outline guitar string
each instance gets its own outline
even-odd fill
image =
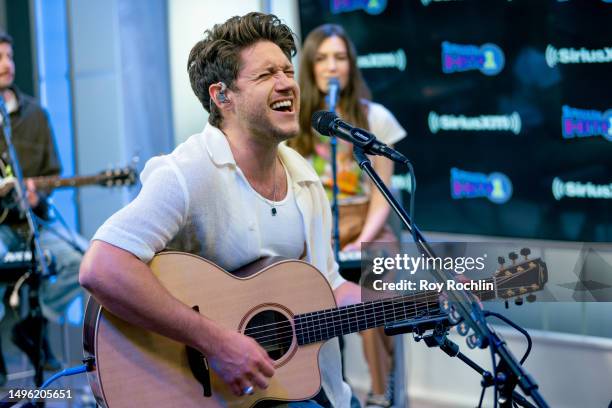
[[[350,329],[348,333],[355,331],[361,331],[361,326],[360,322],[356,321],[354,323],[346,322],[341,323],[340,328],[337,324],[327,325],[319,325],[319,327],[310,329],[305,331],[313,334],[308,336],[308,343],[315,343],[322,340],[334,337],[340,334],[345,334],[343,330],[346,328]],[[264,347],[268,345],[275,346],[279,345],[279,342],[285,340],[293,339],[293,329],[288,332],[283,332],[283,336],[264,340],[256,339],[261,346]],[[406,313],[399,311],[397,311],[392,319],[390,315],[380,319],[381,322],[396,319],[398,315],[402,317],[402,319],[411,319],[418,316],[425,317],[425,316],[417,312],[412,312]],[[296,332],[296,336],[300,336],[305,339],[303,331],[298,329]],[[366,317],[366,321],[369,323],[376,320],[370,317]],[[359,330],[352,330],[353,324]],[[267,335],[266,338],[274,336]],[[334,334],[330,335],[330,330]]]
[[[377,310],[368,310],[369,314],[364,314],[366,311],[357,312],[356,310],[352,313],[362,313],[362,315],[348,316],[349,321],[340,321],[340,325],[353,324],[350,320],[354,318],[356,322],[361,318],[362,322],[364,317],[367,322],[378,320],[379,316],[381,321],[386,321],[385,317],[389,317],[390,312],[394,312],[394,318],[397,313],[406,314],[407,310],[399,310],[395,307],[390,306],[385,308],[378,307]],[[272,335],[258,336],[257,339],[264,339],[273,335],[282,334],[293,333],[293,330],[289,320],[282,322],[276,322],[280,329],[284,329],[288,328],[291,330],[283,332],[274,330],[266,330],[255,333],[256,336],[267,332],[273,331]],[[430,310],[435,308],[439,312],[439,307],[436,303],[430,302],[432,306],[426,305],[419,305],[416,307],[413,305],[407,307],[403,306],[399,307],[403,309],[410,309],[410,313],[415,312],[415,315],[419,315],[421,311]],[[337,325],[337,323],[333,321],[319,324],[320,327],[328,327]],[[294,320],[296,325],[313,323],[315,322],[298,321]],[[304,331],[304,328],[296,328],[295,332]],[[254,333],[248,333],[245,331],[244,335],[253,336]],[[315,319],[322,320],[318,315]],[[333,318],[343,316],[330,316]],[[312,329],[316,329],[313,325]]]
[[[354,305],[351,305],[340,308],[328,309],[316,312],[307,312],[294,317],[298,318],[309,313],[316,313],[320,316],[324,314],[330,314],[337,313],[338,310],[347,310],[352,307],[372,304],[378,302],[382,303],[389,302],[402,303],[408,300],[416,302],[425,301],[429,302],[430,300],[440,298],[440,293],[430,291],[417,295],[418,294],[404,295],[395,297],[388,299],[370,301]],[[256,329],[260,329],[267,326],[274,326],[283,322],[274,322],[248,328],[245,333],[249,332],[249,335],[256,334],[260,332],[274,330],[274,328],[261,331],[255,331]],[[479,291],[472,291],[475,295],[489,292],[494,294],[494,291],[483,290]],[[503,283],[513,277],[509,277],[507,278],[498,279],[497,283]],[[504,288],[504,290],[514,289],[516,288]]]
[[[394,307],[394,305],[400,305],[405,303],[405,299],[412,301],[412,299],[407,299],[409,296],[401,296],[401,297],[379,301],[371,301],[354,305],[351,305],[340,308],[325,310],[317,312],[311,312],[313,316],[306,316],[310,313],[306,313],[294,316],[294,320],[297,324],[302,319],[306,319],[312,317],[319,319],[330,317],[337,317],[338,314],[345,313],[354,313],[358,307],[363,308],[368,308],[369,313],[375,313],[386,308]],[[275,327],[271,327],[263,330],[260,329],[267,326],[277,326],[280,324],[285,324],[285,322],[275,322],[251,327],[245,331],[245,335],[255,335],[275,330]],[[416,305],[419,308],[423,306],[422,304],[427,302],[420,302],[414,301],[413,304],[402,306],[414,309]],[[428,302],[432,304],[435,302]]]
[[[257,337],[256,340],[262,340],[261,344],[272,341],[273,342],[293,338],[294,331],[289,321],[272,323],[280,327],[281,331],[275,331],[272,334],[261,337]],[[437,302],[426,302],[426,305],[419,305],[418,307],[408,306],[408,308],[417,310],[416,312],[410,311],[411,315],[407,317],[405,310],[398,310],[394,307],[386,311],[393,311],[393,319],[395,319],[397,314],[401,314],[406,316],[405,318],[412,318],[424,314],[418,313],[427,310],[432,314],[428,306],[431,304],[433,309],[434,305],[437,308],[436,313],[440,310]],[[320,335],[324,329],[328,333],[331,326],[334,329],[337,325],[334,321],[326,322],[317,326],[308,327],[309,322],[299,322],[307,327],[296,328],[295,331],[296,336],[310,332],[319,331]],[[389,317],[385,313],[384,307],[378,307],[378,310],[365,316],[361,321],[368,324],[376,320],[386,321],[385,317]],[[351,325],[355,324],[359,328],[358,316],[355,316],[355,322],[347,321],[340,323],[341,331],[347,324],[350,330]],[[268,331],[274,331],[269,329],[256,333],[259,334]],[[245,335],[253,337],[253,333],[247,334],[245,331]],[[312,316],[317,318],[317,320],[321,320],[321,316]],[[276,338],[272,340],[264,340],[275,336]],[[521,287],[517,287],[505,289],[516,289]],[[311,335],[316,337],[316,332]],[[402,309],[407,309],[403,305]],[[284,337],[278,337],[282,335]]]
[[[308,344],[324,340],[323,331],[325,331],[328,339],[337,336],[336,331],[337,325],[332,322],[331,326],[327,323],[324,325],[321,324],[316,327],[315,326],[303,328],[303,327],[295,330],[295,335],[300,336],[304,338],[304,334],[313,333],[308,335]],[[283,332],[279,332],[275,339],[267,339],[267,338],[275,336],[271,334],[261,338],[255,338],[262,347],[264,347],[268,345],[277,346],[279,341],[293,339],[294,331],[291,327],[290,322],[286,320],[283,329],[290,329]],[[396,319],[397,314],[403,315],[402,319],[410,319],[418,316],[427,317],[419,313],[410,311],[407,315],[404,311],[393,309],[393,319]],[[353,323],[349,322],[341,322],[339,330],[343,330],[348,324],[349,332],[352,332],[351,327],[354,323],[357,328],[361,327],[357,321]],[[374,316],[368,315],[365,320],[370,323],[374,320],[378,320],[376,316],[382,316],[381,321],[386,321],[385,318],[384,311],[383,314],[378,314]],[[335,335],[329,336],[330,327]],[[309,341],[312,337],[315,341]],[[510,288],[509,289],[521,288],[520,287]],[[268,340],[258,341],[262,339]],[[342,331],[338,334],[343,334]],[[282,337],[277,336],[282,334]],[[318,338],[316,331],[318,331]],[[357,331],[361,330],[353,330]]]
[[[405,305],[403,299],[410,296],[403,296],[382,301],[369,310],[370,314],[376,318],[381,315],[376,313],[381,311],[385,314],[385,307],[388,311],[392,307],[394,311],[399,304],[403,304],[401,308],[406,309],[408,308],[418,310],[429,309],[429,305],[438,306],[438,295],[434,296],[429,296],[427,302],[415,302],[411,305]],[[330,317],[337,318],[340,313],[346,311],[349,313],[363,313],[366,311],[357,312],[357,307],[367,307],[368,303],[363,303],[357,305],[349,306],[344,309],[333,309],[329,312],[325,311],[316,312],[311,316],[307,316],[308,313],[296,316],[294,320],[295,324],[309,323],[302,320],[312,318],[319,321]],[[250,336],[254,336],[268,332],[276,332],[278,328],[286,328],[288,321],[269,323],[264,325],[251,327],[244,334]],[[276,326],[263,330],[254,330],[266,326]],[[521,288],[520,287],[506,288],[503,290],[513,290]],[[379,301],[370,301],[370,305]],[[348,309],[354,307],[353,311]],[[437,301],[430,301],[435,298]]]
[[[424,299],[427,300],[440,297],[440,294],[437,292],[427,291],[420,294],[403,295],[387,299],[370,301],[359,304],[346,306],[342,308],[325,309],[321,311],[315,312],[307,312],[300,315],[305,315],[309,313],[333,313],[339,309],[343,309],[376,302],[383,302],[398,301],[402,302],[407,298],[412,297],[414,302],[415,301]],[[278,324],[275,322],[252,327],[249,329],[255,329],[263,327]],[[513,277],[505,277],[497,280],[497,284],[503,283],[508,280],[512,279]],[[489,292],[491,293],[495,293],[495,291],[482,290],[480,291],[473,291],[472,293],[476,294],[480,293],[480,294]],[[502,290],[514,289],[516,288],[505,288]],[[488,281],[490,279],[485,279]]]
[[[352,325],[355,325],[359,329],[364,322],[362,319],[362,324],[356,321],[354,323],[348,322],[342,322],[339,327],[338,325],[334,324],[319,325],[316,330],[313,326],[312,330],[306,330],[306,332],[318,331],[320,333],[312,333],[312,337],[309,334],[308,338],[316,339],[316,341],[320,341],[327,337],[328,338],[334,337],[339,334],[343,334],[343,329],[348,327],[350,333]],[[269,345],[278,345],[280,341],[285,340],[293,339],[293,329],[292,331],[288,325],[289,330],[284,332],[279,332],[278,335],[268,335],[262,338],[255,338],[262,347]],[[419,316],[423,316],[419,313],[414,311],[406,313],[402,311],[394,311],[393,317],[383,314],[379,314],[381,322],[394,319],[399,315],[406,319],[410,319]],[[366,317],[365,322],[369,324],[376,321],[375,317],[370,315]],[[296,336],[301,336],[306,333],[297,333],[304,330],[297,329],[296,332]],[[333,335],[330,336],[330,329],[332,329]],[[335,333],[339,330],[338,334]],[[323,334],[325,331],[325,337]]]
[[[399,307],[421,310],[419,309],[427,309],[426,303],[437,305],[437,302],[414,302],[409,305],[402,305],[406,302],[399,300],[388,300],[382,301],[378,304],[374,304],[379,301],[372,301],[355,305],[348,306],[344,308],[339,308],[328,311],[313,312],[315,313],[311,316],[306,316],[308,313],[301,314],[296,316],[293,321],[297,324],[304,323],[303,319],[314,318],[318,319],[342,317],[341,314],[358,313],[365,313],[366,310],[357,311],[357,307],[367,308],[370,314],[375,314],[381,311],[384,313],[385,309],[389,310],[394,309],[399,305]],[[256,335],[276,330],[276,328],[268,328],[264,330],[253,330],[266,326],[285,326],[288,321],[284,321],[282,322],[276,322],[263,325],[250,327],[249,329],[245,330],[244,334],[249,336]]]

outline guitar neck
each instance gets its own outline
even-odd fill
[[[427,291],[408,295],[400,296],[388,299],[372,301],[331,309],[297,315],[294,320],[298,344],[303,345],[324,341],[340,335],[344,335],[377,327],[383,326],[389,323],[405,320],[413,320],[428,316],[441,314],[439,303],[440,294],[436,291]],[[471,292],[482,301],[497,298],[496,289]],[[496,286],[495,278],[485,280]]]
[[[438,294],[434,292],[424,292],[417,295],[403,296],[390,299],[373,301],[326,310],[302,314],[295,317],[295,325],[298,344],[303,345],[327,340],[340,335],[348,334],[380,326],[397,321],[417,318],[428,315],[439,314]]]
[[[104,175],[94,175],[92,176],[78,176],[67,178],[62,178],[58,176],[48,176],[34,177],[30,178],[34,183],[37,188],[45,189],[49,189],[65,187],[76,187],[86,185],[98,184],[109,178]]]

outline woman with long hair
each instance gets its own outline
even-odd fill
[[[336,78],[340,86],[340,95],[336,108],[336,114],[349,123],[372,132],[384,143],[392,145],[405,137],[406,132],[391,113],[382,105],[372,102],[370,92],[358,68],[355,47],[341,26],[326,23],[310,32],[303,45],[299,74],[299,82],[301,90],[300,135],[287,143],[310,160],[321,179],[330,197],[333,189],[330,139],[317,134],[311,127],[312,114],[318,110],[328,109],[326,99],[330,78]],[[339,238],[341,251],[357,251],[361,249],[361,242],[398,242],[387,223],[390,209],[384,198],[362,172],[353,157],[351,144],[338,139],[337,150],[337,169],[339,216]],[[391,339],[385,336],[382,329],[373,329],[362,332],[364,352],[370,371],[372,386],[366,406],[389,406],[389,399],[385,391],[392,366],[393,348]],[[372,158],[374,168],[388,186],[393,172],[393,161],[377,156]]]

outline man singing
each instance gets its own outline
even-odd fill
[[[169,247],[197,254],[230,271],[265,256],[278,255],[290,258],[303,258],[321,270],[330,284],[339,306],[360,301],[359,287],[340,278],[332,254],[330,212],[327,198],[317,175],[301,156],[281,143],[297,134],[300,94],[290,59],[296,51],[293,32],[274,15],[251,13],[214,26],[192,49],[188,61],[188,70],[192,87],[203,106],[211,115],[202,133],[194,135],[168,155],[150,159],[142,174],[143,188],[136,199],[109,219],[97,232],[80,270],[80,281],[105,308],[125,320],[196,348],[207,356],[213,368],[237,396],[252,392],[253,388],[266,388],[274,372],[273,362],[254,340],[206,318],[206,309],[197,313],[171,295],[158,281],[147,264],[157,252]],[[320,355],[324,395],[316,402],[337,407],[349,407],[351,391],[342,380],[338,345],[335,339],[323,345]]]

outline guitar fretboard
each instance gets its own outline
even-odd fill
[[[308,313],[295,316],[295,330],[299,346],[327,340],[339,335],[343,335],[385,325],[392,322],[417,318],[440,313],[437,294],[433,292],[425,292],[417,295],[403,296],[390,299],[373,301],[331,309]]]
[[[102,183],[110,178],[109,176],[103,175],[94,175],[92,176],[79,176],[68,178],[62,178],[55,176],[51,176],[35,177],[31,178],[34,182],[37,188],[47,188],[70,187],[74,187]]]

